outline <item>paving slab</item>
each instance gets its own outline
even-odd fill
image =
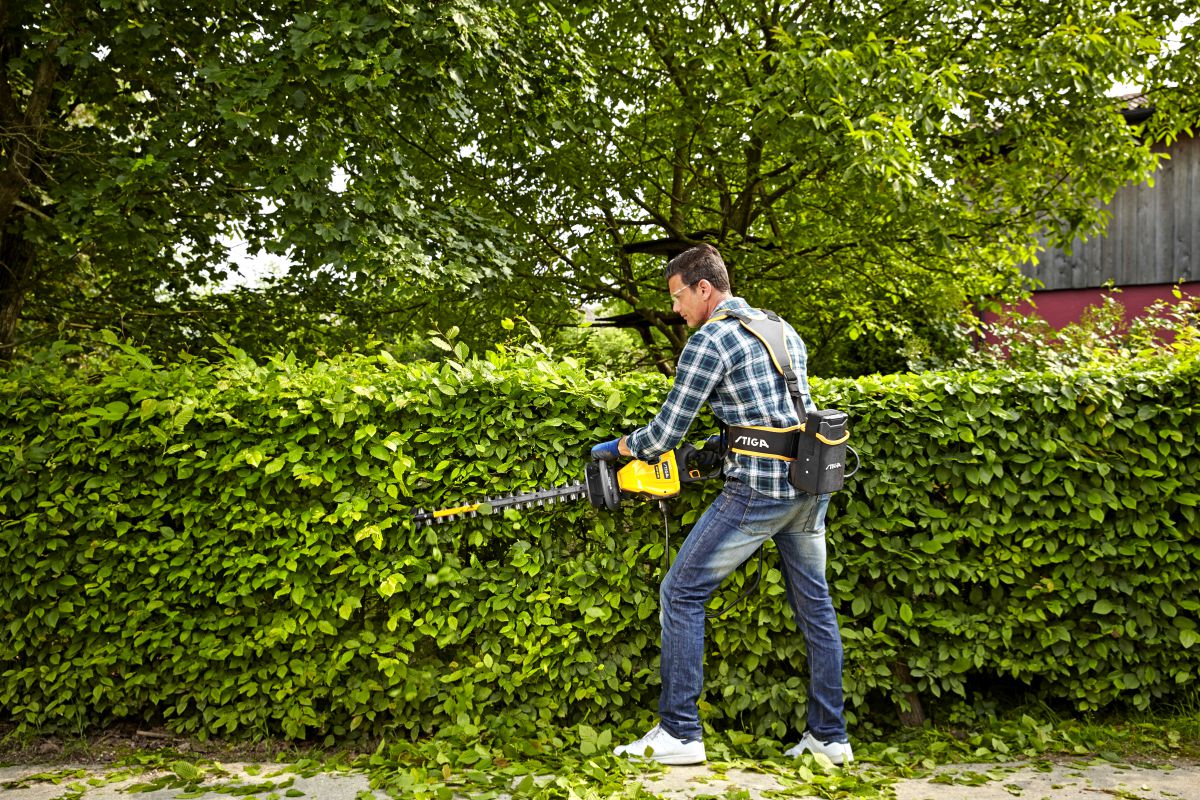
[[[1001,764],[955,764],[936,769],[930,777],[898,780],[893,786],[896,800],[1086,800],[1200,800],[1200,765],[1182,765],[1159,767],[1139,767],[1104,763],[1098,764],[1013,762]],[[772,775],[739,770],[715,771],[707,766],[669,768],[664,774],[645,777],[643,784],[647,789],[672,800],[685,800],[704,795],[721,797],[731,789],[742,789],[753,800],[767,800],[785,787]]]
[[[959,764],[940,768],[929,778],[899,781],[896,785],[896,800],[1045,800],[1104,800],[1114,798],[1121,800],[1200,800],[1200,766],[1190,765],[1159,767],[1143,767],[1112,764],[1036,764],[1022,762],[1009,764]]]
[[[325,772],[314,774],[287,772],[285,764],[216,764],[220,772],[207,774],[196,789],[180,785],[130,792],[131,787],[155,783],[174,774],[163,770],[154,770],[128,776],[128,770],[107,770],[93,766],[21,766],[0,768],[0,799],[5,800],[177,800],[183,795],[192,800],[231,800],[231,788],[240,794],[250,786],[261,790],[245,796],[261,798],[272,793],[281,796],[316,798],[320,800],[363,800],[367,798],[388,798],[385,793],[371,791],[367,775],[355,772]]]

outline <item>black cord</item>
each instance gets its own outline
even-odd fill
[[[848,478],[854,476],[858,471],[861,465],[861,460],[857,451],[851,446],[847,445],[846,450],[855,456],[855,466],[853,471],[844,474],[844,478]]]
[[[666,573],[670,569],[670,549],[669,526],[668,503],[666,499],[660,499],[659,504],[664,523],[664,553],[663,557],[664,563],[664,578]]]
[[[753,584],[732,601],[723,606],[715,611],[706,613],[706,618],[715,620],[719,619],[742,603],[759,589],[763,572],[765,543],[764,546],[760,546],[758,563]]]

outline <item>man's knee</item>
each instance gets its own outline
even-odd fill
[[[673,609],[674,602],[673,583],[670,574],[661,583],[659,591],[659,617],[660,625],[663,625],[666,617]]]

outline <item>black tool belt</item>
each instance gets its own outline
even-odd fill
[[[801,427],[780,428],[749,426],[729,426],[727,430],[727,441],[729,450],[736,453],[753,456],[773,458],[786,461],[794,461],[796,453],[796,437]]]

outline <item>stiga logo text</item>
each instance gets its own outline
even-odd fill
[[[766,440],[748,436],[740,436],[735,439],[735,444],[744,446],[765,448],[769,446],[769,444]]]
[[[842,468],[843,464],[839,462],[829,464],[825,467],[825,471],[837,470]]]

